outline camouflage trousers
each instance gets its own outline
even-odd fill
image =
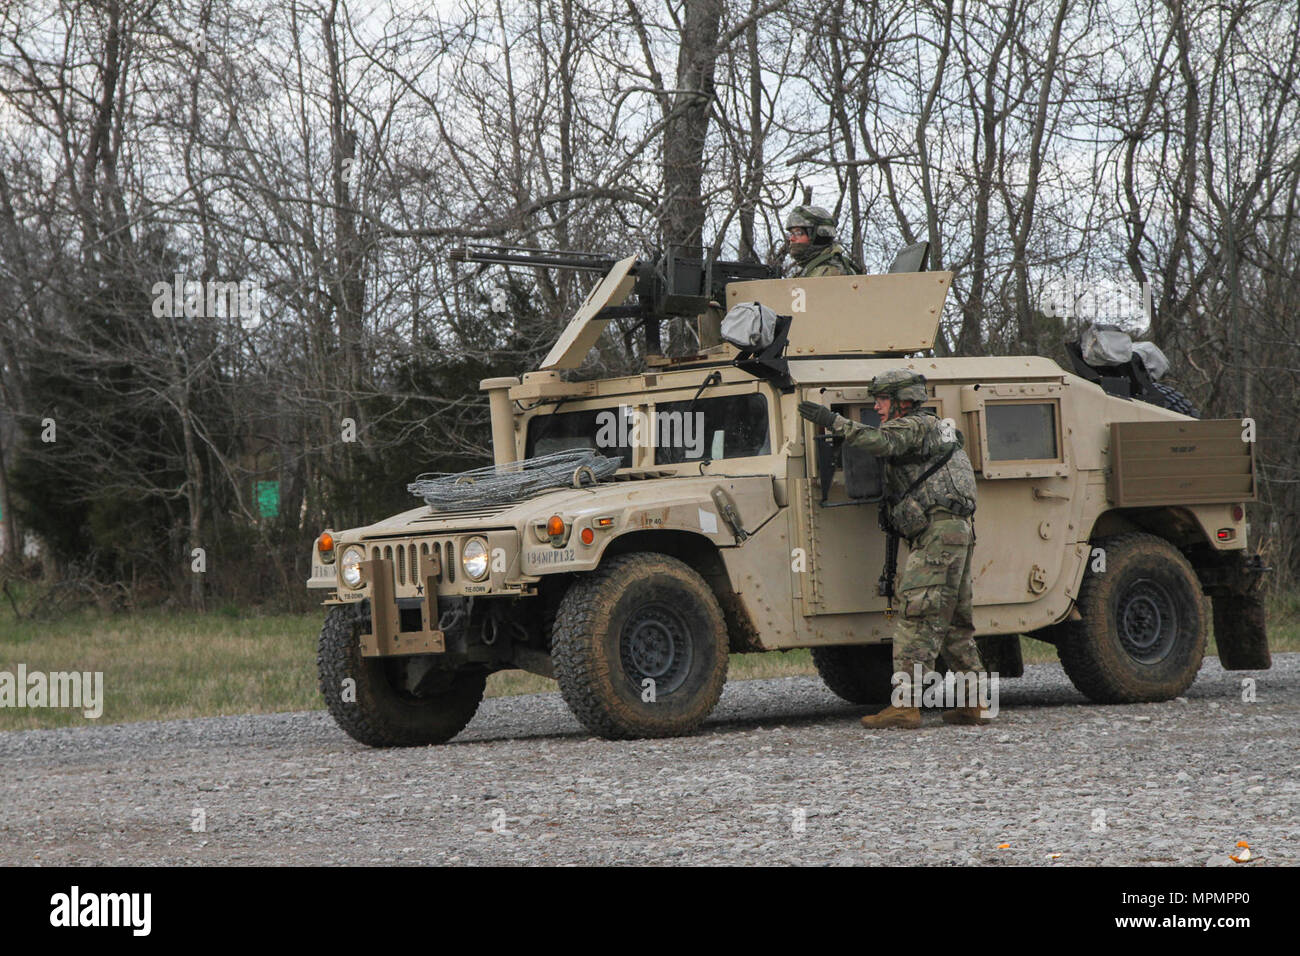
[[[913,543],[905,565],[899,589],[902,613],[893,642],[893,664],[895,672],[906,675],[905,685],[899,690],[906,691],[913,681],[914,667],[919,664],[923,675],[934,671],[937,658],[941,653],[950,670],[974,673],[984,669],[973,637],[971,563],[974,541],[971,519],[941,513],[934,515],[929,525]]]

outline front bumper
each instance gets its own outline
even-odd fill
[[[446,650],[445,634],[438,628],[437,583],[433,575],[427,575],[423,598],[418,605],[420,624],[419,630],[403,630],[403,614],[393,594],[394,569],[391,561],[381,558],[361,562],[361,571],[369,592],[370,606],[370,632],[362,634],[360,643],[362,657],[371,657],[442,653]]]

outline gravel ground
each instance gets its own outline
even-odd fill
[[[863,731],[856,719],[864,710],[845,704],[810,677],[730,683],[713,717],[695,737],[611,743],[587,736],[556,695],[488,699],[463,735],[444,747],[374,751],[352,742],[322,712],[230,717],[0,734],[0,864],[757,864],[1226,865],[1239,839],[1249,841],[1257,865],[1298,863],[1300,851],[1300,654],[1285,654],[1266,673],[1226,673],[1210,659],[1186,697],[1163,704],[1099,706],[1086,703],[1056,665],[1036,665],[1002,687],[1000,718],[988,728],[948,728],[931,713],[922,731]],[[1255,677],[1257,701],[1243,702],[1242,677]]]

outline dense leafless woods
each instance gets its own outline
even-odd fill
[[[939,349],[954,354],[1029,352],[1058,356],[1082,316],[1122,321],[1170,354],[1173,382],[1211,415],[1256,417],[1265,482],[1252,527],[1284,580],[1300,569],[1296,396],[1300,393],[1300,10],[1293,0],[508,0],[434,2],[309,0],[9,0],[0,12],[0,509],[7,559],[37,540],[45,573],[122,583],[132,599],[301,601],[307,545],[322,526],[344,527],[408,505],[403,485],[418,472],[482,464],[490,441],[477,379],[533,366],[591,280],[452,264],[447,250],[474,237],[544,247],[646,255],[668,243],[700,243],[732,258],[779,259],[782,214],[805,190],[838,213],[846,246],[870,269],[882,269],[905,242],[929,239],[933,265],[958,274]],[[628,326],[610,331],[590,360],[592,374],[635,366],[644,341]],[[1150,320],[1120,309],[1143,282],[1153,293]],[[669,349],[689,346],[689,328],[664,330]]]

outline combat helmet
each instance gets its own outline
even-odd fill
[[[879,395],[895,400],[923,402],[927,399],[926,379],[923,374],[904,369],[890,369],[873,378],[868,386],[868,393],[874,396]]]
[[[808,229],[812,242],[822,244],[832,241],[836,234],[836,220],[825,208],[809,205],[799,205],[790,212],[785,225],[787,230],[796,227]]]

